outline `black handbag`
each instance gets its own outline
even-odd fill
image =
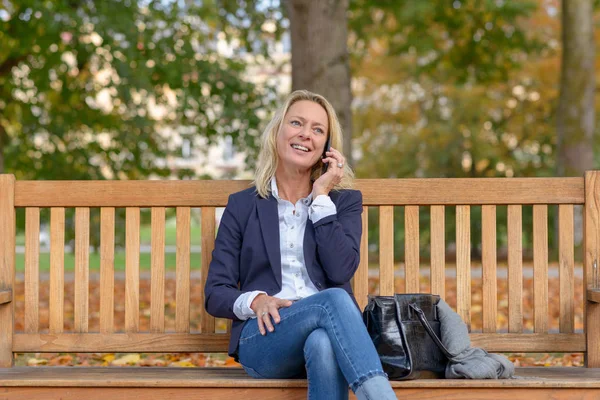
[[[439,338],[440,330],[440,323],[438,319],[436,306],[440,299],[438,295],[424,294],[397,294],[393,296],[369,296],[369,301],[363,313],[364,322],[379,355],[385,372],[390,380],[404,380],[443,377],[448,359],[454,356],[444,346]]]

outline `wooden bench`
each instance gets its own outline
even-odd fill
[[[44,398],[83,399],[130,398],[163,399],[173,395],[182,398],[305,399],[307,386],[304,380],[254,380],[238,368],[14,367],[14,353],[75,352],[227,352],[228,333],[215,331],[215,319],[203,312],[198,333],[190,329],[190,293],[202,291],[203,286],[190,285],[190,268],[201,264],[201,282],[205,281],[216,229],[215,208],[225,206],[229,194],[248,187],[247,181],[16,181],[13,175],[0,175],[0,398]],[[584,352],[587,368],[517,368],[518,380],[424,380],[392,383],[400,398],[469,398],[512,399],[536,396],[542,398],[589,398],[600,395],[600,291],[593,289],[600,246],[600,171],[590,171],[580,178],[413,179],[358,180],[355,185],[364,195],[362,258],[353,283],[357,301],[364,307],[369,289],[368,248],[368,210],[378,209],[379,244],[378,276],[378,293],[388,295],[398,291],[417,292],[424,287],[447,298],[467,324],[481,319],[480,327],[471,331],[472,343],[493,352]],[[140,331],[139,255],[140,208],[151,208],[152,230],[150,330]],[[165,209],[177,208],[176,322],[174,331],[165,331]],[[559,205],[560,259],[560,325],[554,329],[549,319],[548,276],[548,212],[553,205]],[[90,208],[101,208],[101,250],[99,330],[89,332],[89,254]],[[114,252],[115,208],[126,208],[125,325],[115,327]],[[51,254],[49,309],[49,327],[40,327],[39,288],[39,234],[40,208],[50,208]],[[64,252],[65,208],[75,207],[74,321],[72,331],[65,331]],[[497,208],[508,207],[508,286],[507,327],[497,324],[497,317],[505,305],[499,306],[500,267],[497,263]],[[524,309],[524,277],[526,269],[522,260],[522,215],[525,207],[533,207],[533,245],[534,249],[532,310]],[[482,277],[480,307],[472,307],[472,273],[480,270],[471,259],[471,212],[481,205]],[[584,206],[584,299],[575,296],[574,206]],[[16,212],[17,208],[26,208],[25,293],[15,293],[15,262]],[[394,267],[394,206],[403,206],[405,233],[403,267]],[[190,208],[201,207],[202,259],[190,258]],[[430,240],[420,243],[419,212],[430,213]],[[15,300],[24,295],[24,331],[15,331]],[[445,235],[445,213],[456,210],[456,235]],[[445,261],[447,244],[456,241],[456,268]],[[577,305],[586,313],[584,331],[574,330]],[[419,248],[431,249],[430,268],[420,268]],[[533,332],[527,330],[523,320],[533,312]]]

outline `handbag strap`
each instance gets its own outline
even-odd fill
[[[425,314],[421,308],[415,303],[412,303],[408,306],[417,313],[419,320],[427,332],[434,342],[447,358],[453,358],[457,355],[451,354],[441,341],[427,320]]]

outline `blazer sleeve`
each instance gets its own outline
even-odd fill
[[[357,269],[360,261],[360,244],[362,232],[362,192],[353,190],[340,195],[336,214],[323,218],[314,224],[317,252],[327,278],[336,285],[341,285],[349,282]]]
[[[240,270],[240,255],[242,243],[242,232],[238,215],[239,209],[236,204],[234,195],[230,195],[219,226],[208,274],[204,290],[205,296],[205,307],[208,313],[215,317],[239,320],[232,310],[235,300],[244,292],[238,289]]]

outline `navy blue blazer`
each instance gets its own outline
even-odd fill
[[[216,317],[233,319],[229,349],[229,354],[237,359],[237,350],[239,338],[245,321],[239,320],[233,312],[233,306],[237,298],[243,293],[256,290],[261,290],[272,296],[282,290],[282,283],[278,207],[277,200],[271,195],[266,199],[259,196],[254,187],[230,195],[219,226],[205,287],[205,306],[208,313]],[[303,247],[305,262],[310,279],[318,290],[336,287],[344,288],[354,299],[351,287],[349,283],[359,264],[362,224],[361,220],[362,206],[362,193],[356,190],[330,191],[330,196],[337,209],[336,214],[323,218],[314,225],[308,218],[305,231]]]

